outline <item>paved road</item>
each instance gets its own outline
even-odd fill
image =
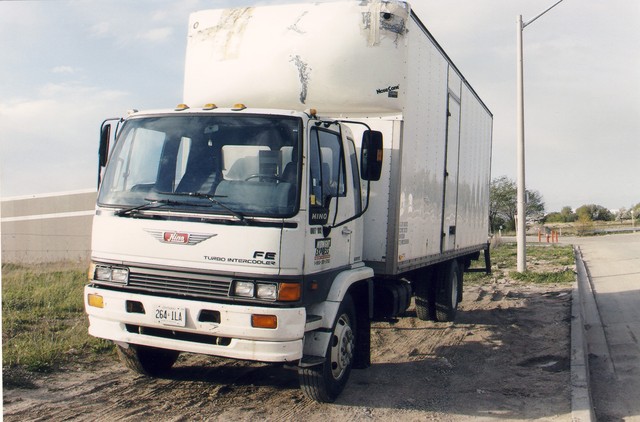
[[[598,421],[640,420],[640,233],[570,239],[581,249],[586,266],[600,319],[600,327],[596,322],[587,329],[587,340],[590,354],[589,359],[592,397],[596,415]]]

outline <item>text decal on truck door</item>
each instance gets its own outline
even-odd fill
[[[330,253],[331,241],[330,237],[325,239],[315,239],[315,250],[314,265],[321,265],[330,263],[331,259]]]

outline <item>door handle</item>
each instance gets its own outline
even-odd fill
[[[342,231],[341,232],[342,234],[346,236],[351,234],[352,232],[352,230],[347,227],[343,227]]]

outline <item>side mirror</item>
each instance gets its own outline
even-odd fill
[[[103,167],[106,166],[108,158],[109,146],[111,135],[111,124],[103,124],[101,129],[99,151],[99,167]]]
[[[120,118],[110,118],[103,121],[100,128],[100,141],[98,155],[98,188],[100,187],[103,171],[108,161],[110,147],[111,133],[111,129],[114,123],[108,123],[111,121],[120,121]],[[117,132],[117,125],[116,130]]]
[[[361,177],[363,180],[374,181],[378,181],[380,178],[382,168],[383,152],[383,136],[381,132],[377,131],[366,130],[363,134],[361,148],[361,155],[360,159],[361,171]]]

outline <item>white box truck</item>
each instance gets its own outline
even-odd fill
[[[463,270],[484,251],[488,271],[488,234],[492,115],[406,2],[393,0],[295,4],[195,12],[190,16],[186,59],[183,103],[173,109],[129,113],[128,117],[103,123],[100,147],[99,193],[93,227],[91,276],[84,295],[91,335],[113,341],[123,362],[135,371],[154,376],[170,369],[181,351],[263,362],[284,362],[297,367],[302,388],[309,397],[322,402],[333,402],[343,389],[352,368],[364,368],[370,365],[370,321],[397,317],[407,309],[413,296],[417,314],[423,320],[452,321],[462,294]]]

